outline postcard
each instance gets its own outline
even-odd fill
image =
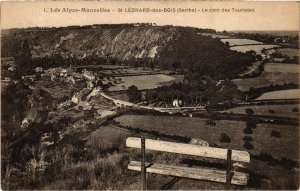
[[[101,0],[97,1],[11,1],[1,2],[1,189],[6,190],[241,190],[299,190],[299,68],[299,1],[208,1],[186,0]]]

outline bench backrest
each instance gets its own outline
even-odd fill
[[[227,160],[227,155],[228,149],[210,147],[206,147],[202,146],[189,144],[179,143],[165,141],[149,139],[145,139],[145,149],[148,150],[160,151],[173,153],[191,155],[204,157],[211,158]],[[246,151],[232,150],[231,159],[232,161],[241,162],[245,162],[249,163],[250,161],[250,154]],[[141,148],[141,138],[133,137],[128,137],[126,140],[126,145],[127,147],[136,148]]]

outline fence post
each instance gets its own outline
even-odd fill
[[[146,172],[145,161],[145,139],[143,136],[141,139],[141,172],[142,186],[142,190],[147,190]]]
[[[227,166],[226,171],[226,189],[228,190],[230,186],[231,182],[231,164],[232,150],[230,149],[228,149],[227,154],[227,161],[226,168]]]

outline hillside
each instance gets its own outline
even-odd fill
[[[2,56],[12,56],[17,57],[20,53],[24,54],[24,50],[29,49],[31,54],[32,60],[29,66],[40,66],[49,67],[55,65],[85,65],[109,63],[116,64],[126,64],[130,65],[155,67],[167,69],[182,70],[183,69],[194,72],[198,72],[218,78],[230,78],[234,77],[252,62],[251,56],[241,53],[233,52],[218,39],[214,39],[207,36],[203,36],[198,34],[202,29],[186,27],[163,26],[117,27],[107,27],[99,28],[64,28],[44,30],[39,29],[31,30],[24,30],[21,32],[2,36]]]

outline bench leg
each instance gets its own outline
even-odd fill
[[[226,189],[229,190],[230,188],[231,180],[232,176],[231,169],[231,164],[232,150],[230,149],[228,149],[227,154],[227,163],[226,167],[227,165],[226,172]]]
[[[147,178],[145,162],[145,139],[143,136],[141,139],[141,172],[142,190],[147,190]]]

